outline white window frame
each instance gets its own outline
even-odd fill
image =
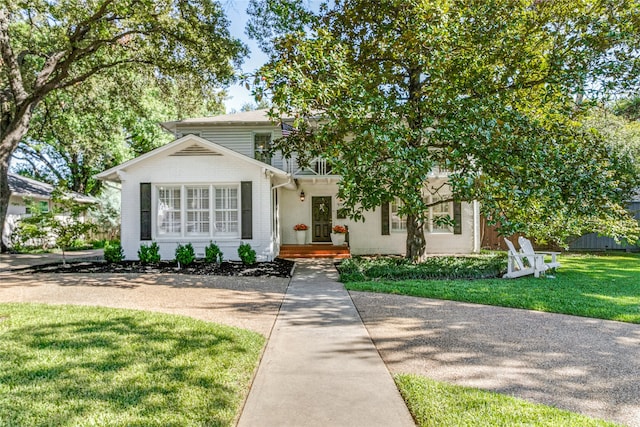
[[[183,223],[182,210],[183,205],[182,198],[182,191],[180,185],[157,185],[155,192],[156,201],[155,206],[155,215],[156,226],[155,228],[157,236],[161,238],[166,237],[171,237],[180,236],[184,228],[182,224]],[[168,230],[163,228],[161,229],[161,214],[164,218],[165,215],[171,216],[168,220],[172,225]],[[171,196],[167,198],[161,198],[160,191],[168,191]],[[171,207],[163,208],[164,201],[161,199],[166,199],[173,204]],[[174,200],[178,200],[179,207],[176,210]],[[174,193],[177,189],[178,193],[178,197],[176,198]],[[173,217],[176,212],[177,214],[177,220]],[[164,219],[162,221],[164,223]]]
[[[241,220],[241,194],[240,183],[218,183],[214,184],[194,183],[187,184],[155,184],[153,193],[154,203],[153,229],[155,238],[159,240],[165,239],[188,238],[210,239],[215,238],[223,238],[235,239],[240,238],[242,229]],[[160,191],[170,189],[179,190],[180,208],[169,210],[169,212],[179,212],[179,223],[177,227],[178,232],[163,232],[160,227],[160,210],[161,206]],[[219,231],[216,226],[217,212],[222,210],[216,209],[216,189],[235,190],[235,207],[225,206],[226,217],[233,217],[233,212],[236,212],[236,217],[237,231]],[[198,203],[189,207],[188,193],[190,189],[208,190],[208,200],[204,203]],[[189,220],[189,212],[198,213],[199,221],[208,214],[208,231],[201,231],[204,227],[198,227],[199,230],[194,231],[193,222]],[[202,196],[198,199],[202,202]]]
[[[253,153],[254,159],[261,161],[264,163],[271,164],[273,156],[271,156],[267,159],[258,156],[258,153],[264,153],[264,151],[258,149],[256,142],[256,137],[261,136],[269,136],[269,144],[266,151],[272,146],[274,138],[272,131],[258,132],[260,131],[253,131]]]
[[[404,204],[400,199],[396,197],[391,201],[389,210],[390,224],[390,228],[391,232],[399,233],[407,231],[407,227],[406,216],[402,216],[398,215],[398,211]]]
[[[451,201],[446,203],[440,204],[429,208],[428,223],[428,232],[432,234],[454,234],[454,230],[452,226],[447,226],[444,228],[436,228],[433,221],[436,217],[443,216],[448,216],[453,220],[453,201]],[[451,198],[451,195],[447,194],[441,195],[431,195],[427,196],[427,204],[435,203],[441,200],[445,200]]]
[[[241,219],[240,200],[240,187],[224,186],[214,186],[213,201],[214,206],[212,211],[214,215],[213,222],[216,235],[232,237],[240,237],[241,227],[240,221]],[[226,205],[229,201],[228,195],[233,190],[235,190],[235,208]],[[218,206],[218,190],[222,190],[224,194],[223,200],[225,205],[221,207]],[[236,230],[234,231],[229,231],[226,229],[229,224],[235,224]],[[220,222],[218,214],[223,214],[224,219]],[[235,212],[235,220],[232,218]]]
[[[188,236],[202,236],[206,237],[211,235],[211,186],[184,186],[185,196],[185,234]],[[190,198],[189,191],[195,191],[197,198]],[[203,194],[206,190],[206,199],[203,204]],[[198,218],[190,219],[190,214],[193,214]],[[201,231],[204,226],[206,224],[206,231]],[[206,217],[206,221],[202,219]]]

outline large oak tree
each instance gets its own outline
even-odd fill
[[[310,157],[325,155],[342,176],[339,193],[354,218],[361,218],[363,210],[372,209],[396,197],[404,203],[401,213],[407,216],[406,256],[417,261],[426,254],[425,226],[428,209],[440,202],[480,200],[485,214],[492,222],[500,222],[504,232],[519,231],[540,239],[562,240],[585,231],[598,231],[619,237],[634,237],[638,227],[622,207],[638,183],[637,169],[631,157],[581,121],[589,100],[599,99],[612,91],[626,91],[638,86],[640,70],[638,1],[544,0],[437,0],[433,1],[401,0],[341,0],[327,2],[314,11],[304,9],[302,1],[254,0],[252,30],[272,54],[270,62],[257,72],[256,95],[272,97],[274,115],[294,116],[300,132],[275,146],[286,153],[305,153]],[[435,166],[452,171],[446,187],[426,184]]]
[[[102,189],[101,181],[95,180],[93,175],[171,141],[171,137],[158,126],[159,122],[224,113],[223,97],[225,92],[218,89],[208,94],[199,84],[193,87],[190,80],[176,79],[158,82],[152,73],[130,72],[120,70],[101,73],[83,84],[55,91],[45,97],[35,112],[30,124],[30,129],[14,152],[11,165],[12,169],[41,181],[63,186],[69,190],[96,196]]]
[[[228,28],[229,24],[219,3],[213,0],[88,0],[84,1],[64,0],[17,0],[0,4],[0,224],[4,224],[9,198],[7,175],[10,157],[28,131],[35,112],[42,101],[53,92],[73,87],[105,72],[152,72],[156,79],[168,79],[181,76],[189,76],[193,83],[208,87],[218,86],[229,81],[234,76],[234,68],[246,51],[241,42],[231,37]]]

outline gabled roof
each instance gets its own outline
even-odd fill
[[[274,125],[267,115],[268,109],[260,109],[251,111],[197,118],[189,118],[181,120],[164,122],[159,125],[173,133],[175,132],[178,125],[232,125],[243,124],[266,125]]]
[[[54,186],[16,174],[10,173],[8,175],[8,181],[10,192],[12,195],[24,197],[35,197],[39,198],[50,199],[54,190]],[[82,203],[96,203],[96,199],[90,196],[74,192],[66,192],[64,193],[76,201]]]
[[[282,170],[242,154],[216,143],[207,140],[195,135],[189,134],[170,143],[155,149],[140,156],[107,170],[96,175],[95,178],[101,180],[120,182],[119,172],[124,172],[128,168],[141,162],[164,153],[174,150],[173,156],[187,155],[187,153],[197,153],[198,155],[213,156],[229,156],[250,164],[266,169],[276,175],[287,177],[289,175]],[[183,150],[176,150],[180,145],[184,145]]]

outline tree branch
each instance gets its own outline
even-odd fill
[[[24,87],[20,68],[11,46],[11,39],[9,33],[9,18],[7,9],[3,7],[4,8],[0,8],[0,52],[2,59],[8,70],[8,74],[9,82],[16,104],[22,103],[28,96],[28,95]]]

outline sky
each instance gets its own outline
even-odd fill
[[[249,17],[245,12],[250,1],[246,0],[229,0],[221,2],[225,10],[227,16],[231,23],[230,28],[231,35],[241,40],[249,47],[250,53],[246,58],[242,66],[242,72],[249,73],[254,71],[267,62],[268,57],[260,50],[255,41],[249,39],[245,32],[245,26]],[[228,98],[225,102],[227,113],[233,110],[240,111],[241,106],[247,103],[256,103],[249,90],[240,84],[234,84],[227,89],[228,94]]]

